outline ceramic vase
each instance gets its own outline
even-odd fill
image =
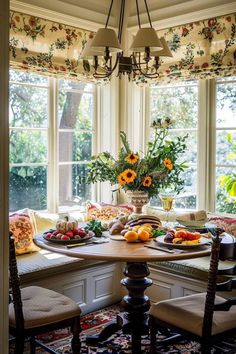
[[[149,200],[148,193],[143,191],[127,191],[126,193],[129,200],[129,202],[134,208],[134,213],[137,214],[142,214],[142,210],[143,206],[149,202]]]

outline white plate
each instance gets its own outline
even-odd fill
[[[206,238],[202,237],[200,239],[198,244],[187,245],[179,244],[168,243],[164,241],[165,235],[161,236],[156,237],[155,241],[159,244],[163,246],[169,247],[172,248],[190,249],[193,248],[200,247],[202,246],[210,243],[210,240]]]

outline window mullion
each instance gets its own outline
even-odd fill
[[[57,80],[54,78],[50,78],[49,81],[49,124],[48,145],[49,149],[48,154],[48,189],[47,187],[48,193],[48,207],[49,211],[54,212],[58,212],[58,197],[59,199],[58,192],[58,133],[57,110]]]
[[[207,202],[206,198],[208,185],[207,187],[207,140],[208,118],[209,94],[209,88],[207,80],[199,80],[198,103],[198,146],[198,160],[197,164],[198,164],[197,168],[198,172],[197,183],[197,209],[205,209]]]
[[[213,79],[209,81],[209,118],[208,137],[207,136],[208,143],[208,161],[207,165],[208,177],[208,185],[207,198],[208,196],[207,205],[207,210],[212,212],[215,211],[215,207],[216,199],[215,201],[216,179],[216,81],[217,80]]]

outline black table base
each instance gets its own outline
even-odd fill
[[[152,286],[152,280],[147,277],[150,273],[146,262],[127,262],[124,272],[125,278],[121,280],[121,284],[128,290],[128,295],[123,297],[121,304],[125,311],[117,315],[117,321],[109,323],[101,332],[99,335],[87,337],[86,342],[91,345],[95,345],[96,343],[104,341],[117,331],[122,328],[123,334],[131,334],[132,354],[141,354],[141,336],[149,333],[148,318],[148,311],[150,307],[150,300],[144,293],[147,287]]]

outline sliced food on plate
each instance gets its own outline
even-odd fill
[[[164,238],[164,241],[167,243],[175,244],[188,245],[196,245],[200,243],[201,238],[201,234],[197,232],[192,232],[185,230],[177,230],[179,231],[173,230],[169,230]]]

